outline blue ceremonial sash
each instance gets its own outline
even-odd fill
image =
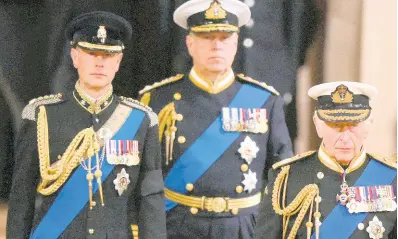
[[[186,191],[185,185],[188,183],[195,183],[216,161],[230,146],[241,134],[240,132],[227,132],[222,129],[222,120],[220,115],[215,120],[202,134],[180,157],[176,162],[165,179],[165,187],[173,191],[184,194]],[[261,88],[249,84],[245,84],[239,90],[229,105],[230,108],[259,108],[263,106],[269,97],[271,93]],[[176,203],[166,199],[165,203],[166,211],[167,211],[173,208],[177,205]]]
[[[358,224],[360,223],[367,217],[368,213],[349,213],[347,208],[343,206],[339,202],[332,211],[325,219],[322,223],[320,230],[319,239],[337,238],[342,239],[349,238],[356,229]],[[397,173],[396,169],[390,168],[375,160],[371,160],[360,177],[356,182],[354,186],[365,186],[388,185],[392,183]],[[311,239],[315,239],[315,232],[311,238]]]
[[[57,197],[46,214],[30,237],[32,239],[53,239],[58,238],[79,213],[88,202],[89,198],[88,191],[88,184],[86,178],[87,172],[82,167],[78,167],[59,193]],[[145,113],[139,110],[133,110],[123,125],[114,136],[112,139],[118,140],[125,139],[133,139],[135,136],[145,116]],[[101,166],[102,176],[101,181],[104,182],[114,167],[114,165],[110,165],[104,157],[102,168]],[[93,182],[93,196],[98,189],[98,185]],[[91,160],[95,160],[95,156],[93,156]],[[102,150],[98,153],[101,154]]]

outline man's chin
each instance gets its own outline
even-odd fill
[[[344,165],[348,165],[353,158],[354,157],[352,153],[348,153],[349,152],[345,153],[337,153],[335,156],[336,160],[340,163],[338,164]]]
[[[212,66],[211,66],[207,68],[208,70],[208,71],[216,73],[219,72],[224,72],[229,68],[224,65],[214,65]]]
[[[108,85],[106,81],[102,80],[101,80],[95,79],[97,80],[94,80],[88,83],[90,84],[87,84],[87,87],[93,90],[100,90],[107,86]]]

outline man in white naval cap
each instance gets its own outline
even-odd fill
[[[280,159],[292,156],[291,143],[284,118],[283,101],[275,89],[242,74],[235,74],[231,67],[237,50],[239,27],[243,26],[250,18],[250,9],[243,3],[236,0],[215,1],[211,0],[191,0],[182,5],[173,13],[176,24],[187,30],[186,42],[187,48],[193,60],[193,68],[185,74],[180,74],[146,87],[141,92],[141,102],[149,105],[159,116],[160,127],[159,138],[162,147],[163,169],[165,180],[165,190],[167,217],[167,230],[168,238],[214,238],[221,239],[240,238],[245,239],[252,238],[259,205],[266,183],[266,173],[271,165]]]
[[[377,93],[377,89],[370,85],[362,83],[341,81],[316,85],[308,91],[309,96],[317,101],[313,118],[318,136],[323,140],[317,151],[310,151],[281,161],[273,165],[268,175],[269,179],[269,195],[263,200],[256,230],[256,238],[313,238],[332,239],[396,238],[396,157],[384,158],[366,152],[364,144],[369,132],[372,121],[370,101]]]

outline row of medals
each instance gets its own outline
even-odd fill
[[[341,186],[341,194],[336,196],[336,198],[342,205],[347,207],[350,213],[370,212],[393,211],[397,210],[397,205],[394,199],[395,199],[394,191],[392,185],[367,186],[349,187],[345,182]]]
[[[268,131],[268,123],[266,109],[235,108],[231,108],[224,107],[222,110],[222,117],[223,129],[226,131],[246,132],[259,133],[264,133]]]
[[[107,159],[108,163],[113,165],[117,165],[121,164],[129,166],[138,165],[140,161],[139,156],[138,141],[134,140],[107,140],[106,143],[107,143],[106,150]]]

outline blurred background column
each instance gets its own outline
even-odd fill
[[[327,11],[325,21],[318,33],[312,46],[307,53],[306,63],[299,69],[298,76],[297,108],[298,112],[298,137],[295,142],[297,152],[317,149],[320,142],[316,134],[312,121],[312,114],[314,107],[314,103],[307,95],[307,91],[312,85],[324,82],[348,80],[349,81],[357,81],[371,84],[377,87],[379,91],[378,97],[372,102],[374,123],[366,144],[366,151],[378,154],[382,156],[389,156],[397,152],[397,61],[396,57],[397,47],[397,4],[396,0],[375,1],[371,0],[352,1],[340,0],[327,1],[321,0]]]
[[[372,130],[367,141],[367,151],[375,153],[384,156],[389,156],[397,151],[397,68],[397,0],[391,0],[375,1],[371,0],[363,0],[362,15],[361,39],[360,44],[361,48],[360,55],[360,71],[359,73],[361,82],[372,84],[378,88],[379,94],[377,98],[372,102],[374,122]]]

